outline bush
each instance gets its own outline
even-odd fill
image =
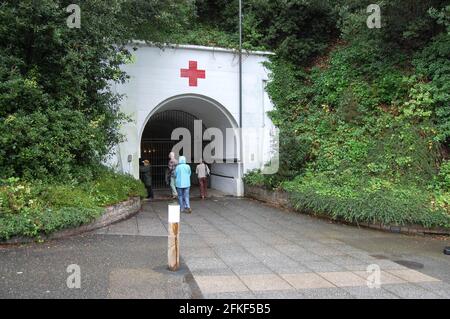
[[[434,38],[432,42],[421,51],[416,54],[412,62],[416,67],[418,74],[422,76],[428,81],[434,96],[432,107],[435,113],[435,120],[439,129],[438,140],[449,143],[450,139],[450,79],[450,34],[442,34]]]
[[[282,178],[276,178],[279,176],[275,175],[263,175],[260,170],[255,170],[248,172],[244,177],[244,182],[248,185],[261,187],[267,189],[274,189],[278,187],[284,179]]]
[[[351,222],[364,222],[400,225],[417,224],[426,227],[450,227],[450,216],[444,208],[435,205],[435,194],[426,190],[413,185],[394,184],[389,181],[375,178],[366,180],[349,181],[344,179],[335,180],[321,176],[314,176],[310,174],[298,178],[294,181],[283,183],[283,189],[290,192],[292,202],[297,209],[311,211],[316,214],[324,214],[336,219],[341,219]]]
[[[92,221],[101,215],[105,206],[112,205],[136,196],[145,197],[146,193],[144,185],[139,181],[130,176],[116,173],[106,168],[99,168],[95,177],[90,181],[79,183],[56,184],[39,181],[28,182],[13,178],[1,181],[0,186],[0,241],[16,236],[39,237],[44,234],[48,234],[65,228],[79,226]]]
[[[312,66],[277,57],[271,62],[272,80],[268,85],[268,92],[276,107],[270,114],[274,124],[280,128],[280,172],[273,176],[264,176],[256,172],[246,175],[245,183],[268,188],[282,188],[292,193],[292,201],[298,209],[320,213],[354,222],[375,222],[389,224],[418,224],[429,227],[434,226],[450,227],[449,216],[448,165],[443,159],[448,148],[448,34],[426,37],[427,28],[414,29],[414,25],[395,24],[404,37],[400,44],[387,40],[393,36],[385,28],[367,31],[354,21],[365,22],[366,13],[358,9],[344,19],[343,41],[338,41],[327,54],[317,59]],[[413,36],[421,40],[413,44]],[[419,11],[425,14],[426,4]],[[422,21],[429,21],[424,15]]]

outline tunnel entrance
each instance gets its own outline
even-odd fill
[[[152,169],[152,185],[154,189],[160,189],[167,188],[166,179],[166,173],[168,162],[168,156],[177,142],[177,140],[171,140],[171,135],[174,130],[181,127],[186,128],[191,132],[194,132],[194,121],[199,119],[193,115],[184,111],[174,110],[168,110],[156,114],[149,119],[143,132],[141,143],[141,161],[146,160],[150,161]],[[194,173],[192,175],[191,180],[192,185],[198,185],[198,181]],[[193,173],[195,172],[196,163],[189,163]],[[192,144],[194,143],[194,136],[192,133]],[[206,130],[204,124],[202,133]],[[179,155],[184,155],[182,149]],[[202,146],[206,146],[205,141]]]
[[[192,171],[191,185],[199,185],[195,172],[195,168],[199,161],[203,158],[210,168],[209,187],[227,194],[234,195],[240,194],[240,163],[238,159],[238,141],[234,138],[238,127],[234,118],[225,107],[208,97],[195,94],[185,94],[172,97],[162,102],[149,113],[140,134],[140,160],[149,160],[152,166],[152,172],[153,188],[158,189],[168,189],[166,182],[166,173],[169,153],[174,150],[177,158],[182,155],[187,156],[187,162],[191,165]],[[175,140],[172,140],[174,129],[181,129],[188,133],[191,147],[185,152],[184,146],[180,147],[181,142],[186,140],[184,133],[174,135]]]

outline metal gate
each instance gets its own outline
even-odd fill
[[[174,129],[180,127],[187,128],[191,133],[192,140],[190,145],[193,145],[194,120],[198,120],[196,117],[183,111],[172,110],[159,113],[152,116],[145,127],[141,143],[141,160],[149,160],[152,168],[152,185],[154,189],[158,189],[167,188],[166,179],[166,174],[168,162],[168,156],[174,145],[179,142],[171,140],[171,134]],[[195,163],[191,163],[192,174],[191,181],[192,185],[198,185],[198,181],[195,175]],[[206,129],[203,125],[203,131]]]

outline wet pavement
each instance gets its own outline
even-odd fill
[[[0,297],[13,297],[126,298],[297,298],[450,298],[450,257],[442,253],[443,248],[450,245],[450,238],[415,237],[347,226],[268,206],[253,200],[218,196],[205,200],[194,199],[192,203],[193,213],[189,215],[183,214],[181,221],[181,254],[183,266],[179,274],[166,271],[167,255],[167,201],[146,202],[141,213],[131,219],[99,230],[94,234],[49,243],[18,248],[0,249]],[[66,266],[73,263],[80,265],[82,276],[82,289],[68,289],[66,283]],[[380,278],[380,288],[368,288],[377,284],[376,278]],[[366,272],[379,269],[381,273]]]

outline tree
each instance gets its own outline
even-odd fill
[[[104,159],[113,145],[121,140],[119,128],[125,119],[118,106],[121,97],[111,92],[112,83],[126,81],[127,76],[119,67],[129,61],[130,54],[125,47],[129,40],[141,36],[147,40],[160,40],[163,34],[171,28],[170,22],[175,21],[179,28],[189,20],[193,1],[148,1],[138,0],[130,1],[120,0],[104,1],[98,0],[80,1],[81,15],[81,28],[69,28],[66,23],[68,15],[66,8],[72,1],[56,0],[34,0],[13,1],[2,1],[0,8],[0,106],[0,177],[19,176],[30,178],[40,178],[89,176],[92,169]]]

